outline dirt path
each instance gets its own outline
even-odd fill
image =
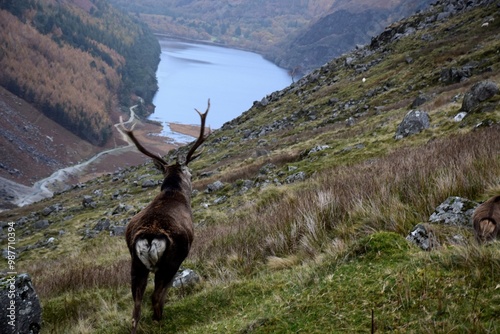
[[[142,154],[138,153],[134,145],[122,130],[121,122],[114,125],[121,137],[129,145],[116,147],[99,153],[90,159],[79,164],[61,169],[56,171],[50,176],[37,182],[31,187],[22,186],[14,182],[6,182],[7,191],[15,197],[13,203],[19,206],[24,206],[52,196],[54,192],[63,190],[72,183],[83,182],[103,174],[112,172],[116,170],[120,167],[139,164],[148,160]],[[152,147],[161,154],[164,154],[178,145],[168,144],[159,136],[151,134],[151,128],[137,119],[134,110],[137,106],[132,106],[130,109],[130,117],[125,123],[129,128],[139,125],[139,129],[135,129],[134,131],[145,146]]]

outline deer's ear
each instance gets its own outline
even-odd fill
[[[166,173],[167,169],[167,165],[166,165],[161,162],[157,160],[153,159],[154,166],[160,171],[164,174]]]

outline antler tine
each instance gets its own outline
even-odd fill
[[[195,110],[200,116],[201,120],[200,133],[198,138],[194,144],[189,151],[186,157],[186,165],[191,161],[198,157],[200,155],[193,156],[193,155],[196,150],[206,139],[210,133],[210,131],[205,137],[205,126],[206,118],[210,108],[210,99],[208,99],[207,109],[206,109],[205,113],[202,113],[195,108]]]
[[[169,164],[159,156],[154,154],[149,151],[144,147],[142,145],[135,136],[133,132],[134,124],[130,130],[126,128],[121,117],[120,116],[120,120],[121,126],[126,135],[130,138],[135,145],[138,150],[145,155],[153,159],[154,163],[157,167],[163,171],[165,166]]]

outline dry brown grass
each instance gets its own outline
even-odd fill
[[[299,157],[299,153],[289,152],[285,152],[283,153],[274,155],[270,157],[264,157],[252,162],[235,168],[220,175],[217,174],[211,177],[199,180],[194,183],[193,188],[200,190],[205,189],[208,184],[212,183],[216,180],[227,183],[232,183],[239,180],[249,179],[253,179],[260,169],[267,164],[273,164],[280,167],[290,162],[296,161]],[[226,162],[227,164],[231,164],[231,162]]]
[[[242,216],[228,216],[228,220],[208,227],[199,232],[190,257],[196,262],[226,263],[235,270],[251,271],[257,263],[264,263],[266,259],[287,258],[291,255],[310,258],[332,247],[331,240],[353,240],[375,231],[385,230],[405,234],[417,223],[426,221],[436,206],[450,196],[460,196],[475,199],[492,186],[492,180],[497,183],[500,172],[499,156],[500,148],[500,132],[498,126],[444,139],[434,140],[421,147],[415,148],[408,147],[399,149],[385,157],[350,166],[345,166],[318,173],[309,185],[304,184],[286,193],[279,198],[255,209],[254,213]],[[239,261],[233,261],[236,266],[229,265],[228,254]]]
[[[90,288],[102,288],[119,287],[129,284],[130,280],[130,260],[121,260],[105,265],[96,265],[92,263],[84,263],[79,261],[79,259],[74,258],[60,261],[53,261],[49,263],[39,263],[32,266],[29,270],[30,274],[33,278],[33,283],[37,292],[42,299],[61,294],[63,292],[84,290]]]

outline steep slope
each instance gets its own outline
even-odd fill
[[[74,164],[84,158],[97,152],[97,148],[82,140],[76,135],[61,127],[56,123],[42,114],[31,105],[0,86],[0,116],[2,120],[0,140],[0,177],[8,179],[29,185],[54,171],[70,164]]]
[[[159,44],[147,29],[131,18],[115,10],[104,1],[74,0],[57,1],[45,0],[10,1],[0,3],[1,28],[0,33],[0,85],[34,105],[47,116],[90,143],[103,146],[111,136],[111,112],[118,107],[117,96],[126,105],[130,105],[132,94],[140,95],[147,103],[151,103],[152,98],[157,89],[155,73],[159,58]]]
[[[330,10],[331,13],[314,22],[311,26],[298,32],[298,36],[281,44],[280,47],[274,49],[274,54],[268,54],[268,57],[280,66],[285,68],[296,69],[307,72],[324,64],[331,59],[340,55],[350,50],[357,45],[369,44],[371,38],[379,34],[389,24],[425,8],[434,1],[428,0],[421,1],[405,1],[369,2],[337,1]]]
[[[475,243],[470,226],[431,225],[432,234],[440,246],[428,252],[412,246],[404,238],[416,224],[427,223],[435,208],[452,195],[479,201],[500,193],[500,94],[495,95],[479,104],[463,118],[456,118],[466,94],[477,82],[500,83],[500,19],[496,2],[473,0],[451,14],[448,10],[464,2],[447,0],[387,28],[365,47],[336,58],[285,89],[268,95],[248,111],[212,134],[201,157],[192,163],[194,187],[192,204],[197,225],[191,254],[184,265],[197,271],[204,281],[195,287],[171,290],[163,321],[153,322],[150,311],[145,310],[140,329],[146,332],[222,333],[357,332],[449,332],[498,333],[498,279],[500,272],[500,243],[480,247]],[[129,331],[132,306],[129,284],[129,255],[120,232],[134,214],[147,205],[159,190],[147,186],[162,180],[150,162],[90,181],[78,188],[30,206],[0,213],[0,220],[14,222],[18,239],[17,270],[30,272],[44,308],[44,332],[67,332],[120,333]],[[428,129],[402,139],[394,138],[398,126],[409,111],[417,108],[431,117]],[[172,160],[187,147],[167,154]]]
[[[106,1],[74,0],[55,1],[49,0],[31,0],[23,1],[8,0],[0,2],[0,113],[3,120],[0,124],[0,140],[2,157],[0,161],[0,208],[12,201],[15,191],[51,175],[56,170],[92,157],[100,151],[124,144],[112,126],[119,120],[121,104],[126,113],[132,104],[138,104],[137,113],[148,114],[152,112],[152,98],[157,89],[155,72],[159,61],[160,48],[156,39],[144,25],[111,7]],[[108,160],[111,171],[122,161],[122,156]]]

